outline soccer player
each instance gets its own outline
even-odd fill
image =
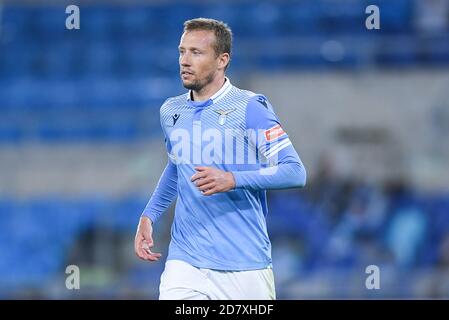
[[[160,110],[160,119],[168,155],[168,162],[152,195],[140,218],[135,239],[135,252],[142,260],[159,261],[161,254],[150,251],[154,244],[152,237],[153,226],[175,198],[177,198],[168,256],[161,279],[159,299],[276,299],[271,254],[271,244],[267,233],[266,218],[267,213],[266,190],[304,187],[306,182],[306,171],[286,132],[282,128],[272,106],[264,96],[234,87],[225,75],[231,56],[232,31],[225,23],[211,19],[199,18],[185,22],[179,46],[180,75],[183,85],[189,92],[166,100]]]

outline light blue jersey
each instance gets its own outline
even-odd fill
[[[164,134],[169,160],[156,188],[143,213],[155,223],[177,196],[175,215],[171,232],[171,240],[167,259],[176,259],[185,261],[196,267],[232,271],[261,269],[271,265],[271,244],[267,232],[266,217],[267,213],[266,190],[299,187],[304,187],[306,180],[306,171],[287,134],[283,129],[270,104],[265,97],[236,87],[227,79],[221,89],[207,101],[199,102],[192,101],[190,92],[179,96],[167,99],[160,109],[161,124]],[[235,189],[222,193],[218,193],[208,196],[203,195],[190,179],[196,172],[195,166],[211,166],[233,173],[236,183]]]

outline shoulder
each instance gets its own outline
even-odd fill
[[[253,105],[257,108],[258,106],[268,108],[269,103],[265,95],[248,90],[243,89],[233,86],[233,87],[228,97],[229,102],[235,102],[241,106],[248,111],[248,109],[252,109]]]
[[[162,113],[169,112],[169,111],[177,108],[178,107],[185,105],[189,93],[188,92],[181,95],[170,97],[164,101],[160,108],[160,112]]]
[[[241,89],[235,86],[234,85],[230,93],[230,96],[234,97],[238,97],[240,99],[248,102],[249,100],[255,96],[259,95],[249,90]]]
[[[234,86],[229,95],[229,100],[238,102],[233,105],[241,106],[240,107],[245,116],[246,127],[251,127],[258,126],[269,119],[277,119],[272,106],[265,95],[260,93],[256,93],[252,91],[248,90],[241,89]]]
[[[245,104],[245,119],[247,128],[267,128],[273,124],[273,125],[280,122],[274,111],[273,107],[265,95],[258,93],[254,93],[250,91],[247,91],[247,100]]]
[[[255,93],[251,91],[247,90],[244,90],[247,98],[246,99],[246,110],[247,114],[251,115],[255,113],[260,113],[273,112],[273,108],[268,99],[265,95],[259,93]]]

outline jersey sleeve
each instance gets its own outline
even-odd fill
[[[247,105],[246,114],[246,129],[257,133],[248,135],[248,143],[255,147],[260,161],[261,166],[260,170],[246,171],[233,171],[236,188],[245,188],[258,190],[269,189],[280,189],[298,187],[304,187],[306,182],[306,171],[300,159],[287,134],[282,127],[280,120],[276,115],[271,105],[265,97],[260,95],[251,98]]]
[[[247,129],[254,130],[255,135],[251,135],[252,139],[251,143],[255,145],[259,156],[261,157],[262,162],[268,162],[275,165],[281,162],[290,161],[298,161],[299,158],[289,138],[288,134],[284,130],[279,119],[275,113],[273,107],[265,96],[261,95],[257,95],[248,102],[246,113],[246,125]]]
[[[147,204],[141,216],[147,216],[154,224],[166,210],[177,196],[177,167],[171,156],[171,148],[170,141],[168,137],[161,116],[161,125],[164,137],[164,140],[167,152],[169,158],[166,166],[150,199]]]
[[[173,201],[177,195],[177,170],[176,165],[169,161],[166,166],[151,197],[146,206],[141,216],[147,216],[154,224],[158,219],[163,214]]]

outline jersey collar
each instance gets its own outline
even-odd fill
[[[188,103],[194,106],[207,106],[213,104],[217,102],[222,98],[231,90],[232,86],[231,82],[230,81],[227,77],[225,77],[225,81],[222,87],[212,96],[207,100],[198,102],[192,100],[192,90],[189,90],[188,98],[187,99]]]

